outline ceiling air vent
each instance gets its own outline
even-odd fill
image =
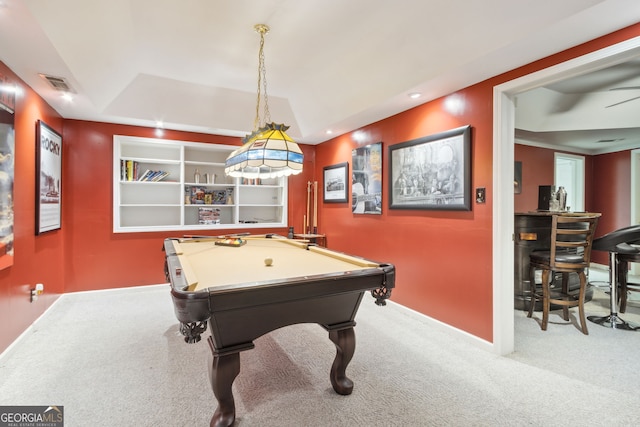
[[[71,93],[76,93],[75,91],[63,77],[59,77],[43,74],[39,74],[39,76],[49,83],[50,86],[55,90],[60,92]]]
[[[600,143],[613,143],[618,141],[622,141],[626,138],[618,138],[614,139],[601,139],[595,142]]]

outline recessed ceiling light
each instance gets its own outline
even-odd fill
[[[70,102],[74,99],[73,98],[72,94],[68,93],[63,93],[62,96],[62,98],[66,101]]]
[[[410,92],[408,96],[412,99],[416,99],[420,97],[421,97],[421,93],[415,92],[411,93]]]
[[[326,130],[326,134],[329,135],[333,134],[333,131],[329,129],[330,130]]]

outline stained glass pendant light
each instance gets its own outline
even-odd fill
[[[269,27],[263,24],[259,24],[254,27],[260,36],[260,43],[258,67],[258,84],[256,110],[253,132],[243,139],[243,145],[228,156],[225,166],[225,174],[234,177],[240,177],[252,179],[259,178],[271,178],[298,174],[302,172],[303,162],[303,154],[299,146],[285,133],[289,126],[271,122],[268,104],[266,73],[264,58],[264,36],[269,31]],[[260,116],[260,108],[262,98],[264,102],[263,121]]]

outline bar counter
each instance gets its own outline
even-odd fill
[[[520,213],[515,213],[514,222],[514,305],[517,310],[528,310],[530,298],[529,261],[529,256],[532,251],[550,248],[552,219],[553,215],[579,215],[579,213],[569,212],[535,211]],[[569,290],[579,292],[579,280],[577,274],[569,274]],[[587,286],[586,301],[591,301],[593,294],[593,289]],[[561,282],[561,274],[556,274],[553,280]],[[537,311],[541,310],[539,302],[535,308]]]

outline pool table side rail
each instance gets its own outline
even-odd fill
[[[393,264],[383,263],[374,263],[363,258],[347,255],[355,259],[359,259],[376,266],[342,273],[334,273],[317,276],[309,276],[260,282],[260,286],[247,287],[242,284],[225,290],[216,289],[215,292],[208,289],[189,291],[189,280],[183,273],[180,257],[175,250],[174,239],[165,239],[164,249],[166,253],[165,268],[165,275],[170,284],[175,313],[178,320],[183,323],[203,322],[211,317],[211,313],[222,310],[233,309],[246,303],[248,297],[263,304],[294,300],[311,296],[321,295],[327,292],[344,293],[370,290],[378,305],[383,305],[383,299],[389,298],[391,289],[395,286],[395,268]],[[176,274],[178,268],[181,272],[180,276]],[[237,292],[241,287],[243,292]]]

